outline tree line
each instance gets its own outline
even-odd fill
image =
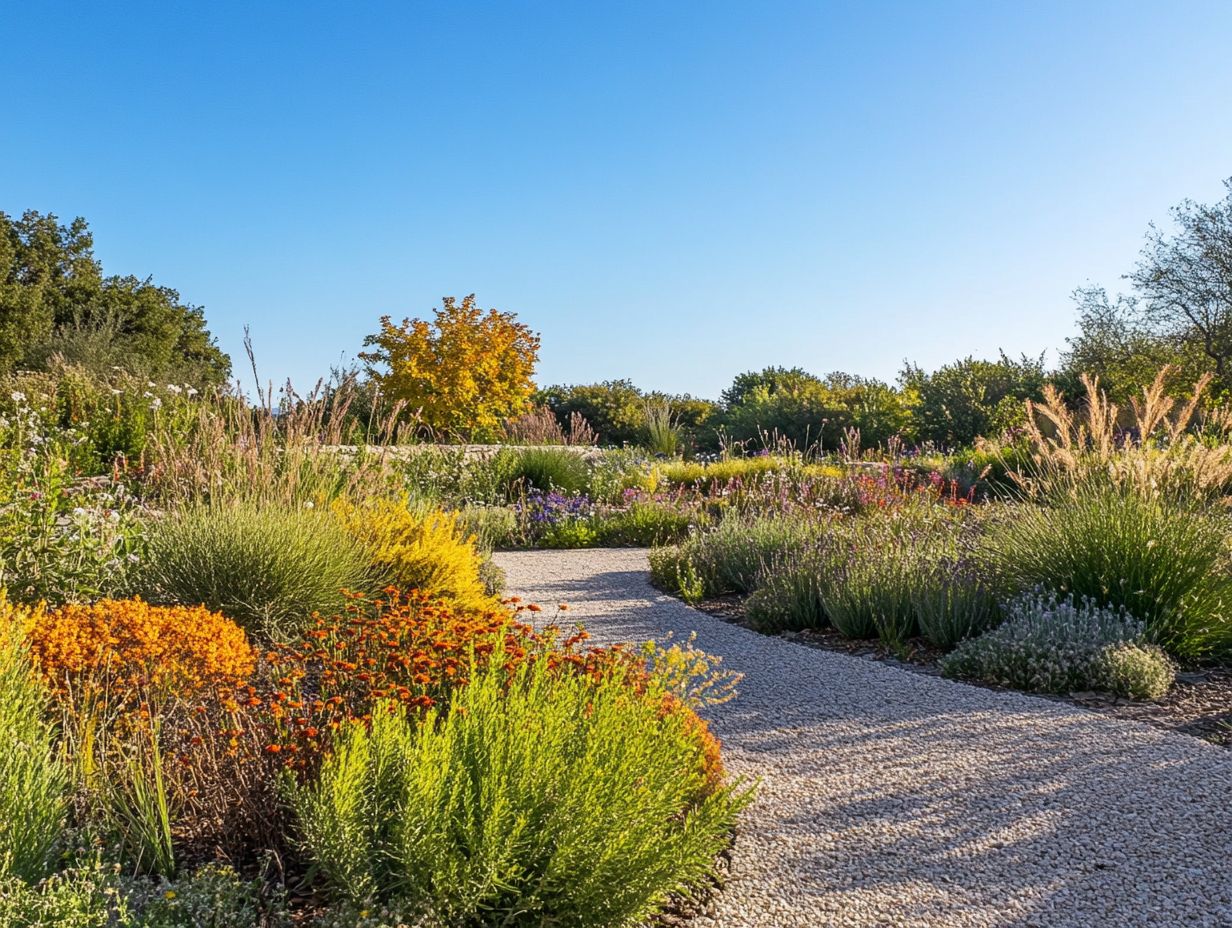
[[[717,400],[644,391],[628,380],[537,388],[533,382],[540,337],[512,313],[480,309],[474,297],[446,298],[432,320],[384,318],[359,355],[362,366],[343,379],[358,397],[353,414],[372,416],[394,402],[426,435],[453,440],[499,439],[503,423],[536,407],[549,409],[563,426],[582,415],[606,445],[642,442],[650,409],[666,415],[698,449],[715,448],[720,440],[746,442],[780,438],[804,446],[834,447],[854,428],[867,446],[896,437],[954,448],[1021,425],[1024,399],[1039,399],[1047,383],[1077,397],[1080,373],[1095,374],[1113,401],[1124,403],[1166,365],[1180,389],[1207,373],[1213,375],[1212,401],[1223,403],[1232,395],[1232,183],[1228,179],[1224,198],[1210,205],[1187,200],[1172,209],[1168,227],[1151,226],[1123,293],[1088,286],[1074,291],[1079,327],[1053,371],[1039,357],[964,358],[930,372],[906,363],[894,384],[841,372],[819,375],[800,368],[772,367],[740,374]],[[208,330],[202,308],[183,302],[177,292],[143,277],[106,275],[93,252],[93,238],[83,218],[64,225],[53,215],[29,211],[16,219],[0,211],[0,375],[68,363],[105,375],[111,369],[202,386],[226,386],[232,364]]]

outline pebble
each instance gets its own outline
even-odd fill
[[[511,595],[542,604],[569,603],[568,619],[584,624],[598,643],[698,635],[697,645],[746,675],[735,701],[707,710],[731,773],[759,780],[757,797],[738,827],[727,884],[691,923],[699,928],[1172,928],[1232,928],[1232,831],[1226,825],[1232,802],[1232,753],[1192,738],[1027,695],[978,688],[760,634],[698,612],[649,586],[645,550],[589,550],[498,553]]]

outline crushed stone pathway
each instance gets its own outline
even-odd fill
[[[558,601],[602,643],[698,634],[698,645],[745,675],[737,700],[706,711],[724,745],[729,771],[761,779],[757,799],[742,821],[733,850],[731,877],[697,928],[824,928],[828,926],[995,926],[999,928],[1179,928],[1186,925],[1232,928],[1232,752],[1189,738],[1028,696],[973,687],[758,634],[699,612],[649,586],[645,550],[503,552],[496,558],[507,574],[509,593],[544,606],[544,617]]]

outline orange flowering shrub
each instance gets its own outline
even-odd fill
[[[399,592],[391,587],[381,599],[355,595],[342,615],[318,618],[300,639],[265,655],[274,688],[266,694],[250,684],[240,696],[240,705],[268,715],[275,732],[266,750],[287,755],[287,763],[302,767],[301,754],[308,760],[323,747],[325,738],[345,721],[369,721],[371,708],[378,700],[389,700],[422,711],[447,700],[452,689],[465,685],[472,660],[482,663],[499,646],[509,668],[541,652],[554,661],[581,658],[572,652],[586,636],[581,632],[560,642],[558,651],[550,649],[557,639],[556,631],[537,632],[501,606],[484,611],[462,610],[420,591]]]
[[[28,635],[35,662],[56,696],[80,698],[92,691],[106,691],[112,701],[143,700],[156,693],[186,697],[236,687],[253,673],[256,656],[243,630],[228,618],[202,607],[152,606],[139,599],[103,600],[89,605],[69,604],[48,612],[29,627]]]

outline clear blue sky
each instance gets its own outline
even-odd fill
[[[35,3],[2,0],[0,10],[4,111],[0,142],[0,209],[87,217],[107,272],[150,275],[203,307],[222,346],[237,357],[244,323],[251,323],[264,376],[307,384],[360,345],[381,314],[427,316],[443,295],[476,292],[482,304],[516,312],[542,334],[541,384],[630,377],[643,386],[714,396],[738,372],[775,363],[893,378],[905,357],[930,368],[960,356],[1057,349],[1074,328],[1069,291],[1091,280],[1115,288],[1134,260],[1147,224],[1181,199],[1216,200],[1232,170],[1232,2],[727,2]]]

